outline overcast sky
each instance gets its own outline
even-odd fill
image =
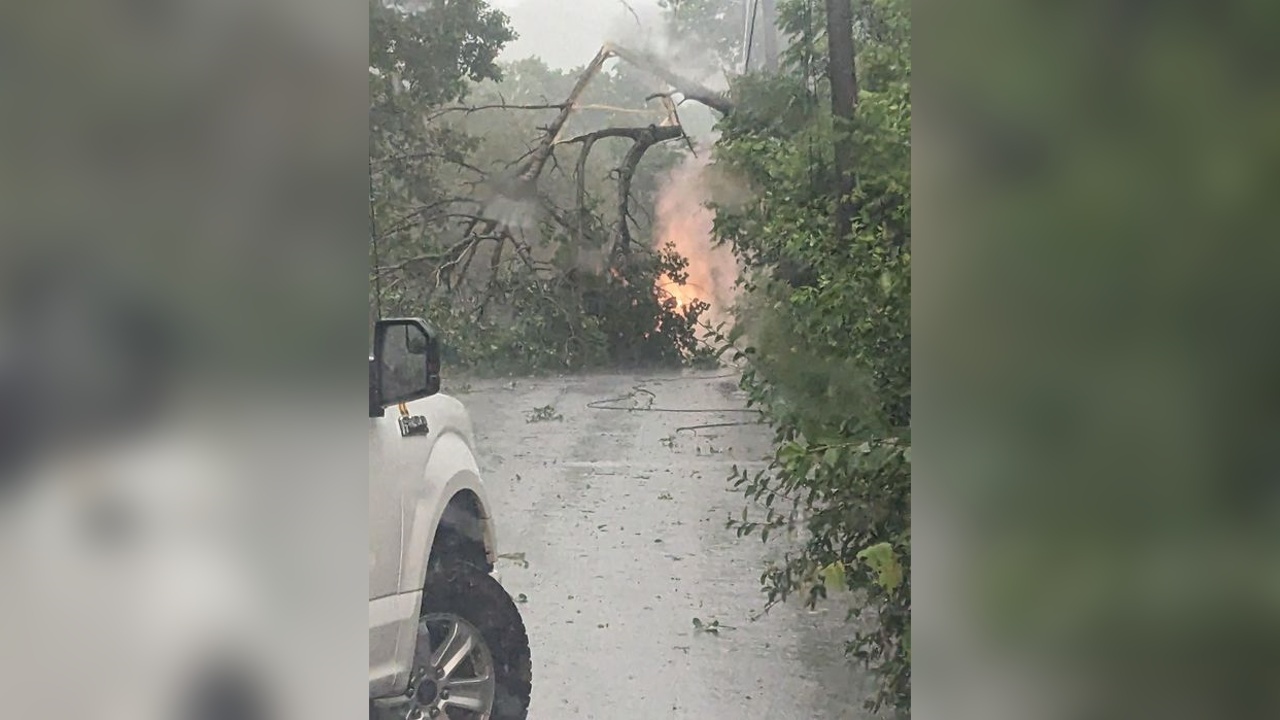
[[[656,0],[617,0],[490,0],[491,4],[507,13],[520,37],[506,47],[501,59],[509,61],[537,55],[553,67],[569,68],[586,65],[606,40],[630,40],[643,33],[627,6],[631,6],[647,28],[657,28],[659,11]]]

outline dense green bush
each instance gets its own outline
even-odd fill
[[[799,594],[814,604],[836,590],[853,590],[856,619],[851,614],[849,652],[877,670],[882,683],[871,707],[889,707],[906,716],[910,697],[910,170],[909,21],[903,0],[878,0],[856,3],[857,72],[860,88],[854,127],[836,130],[829,109],[817,21],[801,1],[782,4],[783,18],[797,38],[782,75],[743,78],[734,85],[739,110],[722,121],[714,160],[721,171],[753,187],[758,203],[718,207],[717,238],[731,245],[748,270],[735,328],[720,335],[724,348],[746,366],[741,385],[775,428],[776,449],[768,467],[758,472],[735,470],[734,481],[759,510],[730,521],[741,535],[778,536],[780,529],[800,529],[803,544],[761,577],[770,603]],[[857,182],[851,202],[856,214],[851,238],[839,240],[833,221],[835,203],[832,154],[837,132],[852,132]]]
[[[431,302],[425,311],[445,337],[445,360],[449,365],[482,374],[530,373],[691,363],[713,354],[696,340],[697,322],[707,306],[697,303],[678,309],[670,296],[655,290],[654,280],[661,275],[678,278],[687,261],[669,249],[658,253],[636,255],[627,272],[614,275],[570,271],[545,278],[516,270],[500,273],[494,296],[483,313],[477,314],[474,304],[466,302]]]

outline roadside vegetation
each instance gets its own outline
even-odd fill
[[[741,386],[776,432],[773,459],[764,471],[735,471],[731,481],[745,493],[747,510],[730,522],[740,534],[769,541],[790,536],[792,550],[761,576],[765,605],[795,598],[814,605],[840,593],[852,598],[847,653],[876,671],[881,682],[871,708],[907,718],[910,698],[910,484],[911,466],[910,315],[910,20],[906,0],[778,0],[777,15],[785,47],[748,73],[731,72],[727,89],[710,89],[681,66],[690,60],[658,57],[644,48],[608,47],[573,71],[554,70],[534,59],[500,66],[496,55],[514,36],[504,16],[478,0],[427,3],[412,13],[371,0],[371,313],[425,315],[442,328],[450,364],[483,373],[523,373],[704,362],[715,357],[743,368]],[[709,329],[705,302],[683,300],[664,288],[684,282],[691,258],[656,240],[654,206],[663,179],[694,147],[684,129],[694,105],[714,121],[718,136],[709,160],[716,177],[732,179],[733,193],[715,198],[714,239],[731,249],[741,269],[733,321]],[[664,17],[671,35],[704,51],[699,63],[741,68],[743,18],[740,0],[667,0]],[[529,423],[555,420],[554,407],[531,410]]]
[[[761,579],[770,603],[798,596],[813,605],[842,590],[856,593],[847,650],[879,673],[880,689],[870,706],[908,716],[910,697],[910,479],[911,475],[910,294],[910,29],[906,0],[855,0],[852,40],[857,55],[851,107],[833,99],[832,84],[843,81],[831,62],[834,28],[819,4],[797,0],[780,2],[781,24],[796,39],[775,73],[742,76],[733,84],[738,111],[722,120],[715,162],[758,189],[756,204],[718,207],[716,237],[731,245],[747,270],[741,280],[745,292],[734,326],[719,334],[725,350],[746,367],[741,384],[775,429],[775,453],[767,470],[735,472],[734,481],[753,502],[752,512],[730,522],[740,533],[765,539],[798,529],[801,545]]]

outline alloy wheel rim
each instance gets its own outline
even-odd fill
[[[491,651],[478,629],[463,618],[450,613],[434,613],[421,616],[418,626],[418,640],[408,692],[411,702],[405,720],[491,720],[496,685],[496,676]]]

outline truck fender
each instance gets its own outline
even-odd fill
[[[423,478],[414,491],[404,493],[402,502],[403,526],[407,533],[400,564],[399,592],[419,592],[425,585],[427,568],[436,532],[449,504],[459,493],[470,494],[474,504],[487,562],[497,562],[496,541],[487,494],[479,478],[479,471],[472,451],[462,436],[454,432],[445,432],[435,443],[424,469]]]

